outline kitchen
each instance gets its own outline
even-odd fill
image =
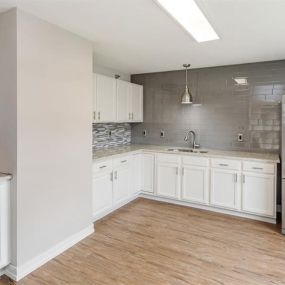
[[[171,9],[173,2],[145,0],[140,7],[138,1],[93,1],[67,3],[47,1],[37,5],[31,1],[25,0],[22,5],[3,1],[0,17],[0,51],[1,56],[0,79],[0,162],[2,174],[0,181],[0,241],[1,285],[18,280],[17,284],[139,284],[285,284],[284,266],[285,262],[285,240],[282,234],[282,174],[283,96],[285,92],[285,56],[282,47],[285,43],[279,35],[283,30],[282,1],[263,1],[259,4],[248,1],[182,1],[175,5],[193,5],[184,10],[195,12],[210,26],[209,34],[187,32],[187,23],[179,20]],[[237,16],[227,17],[233,8],[244,15],[243,23],[237,24]],[[257,24],[247,31],[243,30],[252,20],[253,16]],[[79,7],[85,17],[73,21]],[[106,25],[106,16],[112,15],[115,23]],[[265,15],[275,18],[270,24],[263,21]],[[130,16],[121,5],[134,11]],[[236,2],[247,4],[247,11]],[[69,9],[65,14],[60,12],[62,8]],[[136,27],[129,25],[136,20]],[[254,16],[249,12],[254,9]]]

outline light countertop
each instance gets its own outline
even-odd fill
[[[131,144],[129,145],[96,150],[93,153],[93,160],[95,161],[102,160],[109,157],[115,157],[120,156],[124,154],[130,153],[134,153],[141,150],[149,152],[158,152],[170,154],[176,154],[194,156],[208,157],[210,158],[214,157],[225,158],[244,159],[255,160],[262,160],[263,162],[280,163],[279,154],[269,153],[260,153],[237,151],[233,151],[215,150],[207,149],[208,153],[198,153],[200,152],[194,153],[176,152],[166,151],[170,148],[176,148],[169,146],[145,145],[139,144]]]
[[[1,173],[0,171],[0,182],[4,181],[11,180],[12,176],[12,175],[4,173]]]

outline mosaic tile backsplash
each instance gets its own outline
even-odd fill
[[[195,130],[198,142],[202,147],[229,150],[278,152],[280,148],[280,136],[281,98],[285,93],[285,61],[278,61],[195,69],[189,71],[189,84],[195,103],[202,103],[200,107],[180,104],[181,95],[185,87],[185,71],[175,71],[132,75],[132,82],[144,85],[144,124],[132,124],[132,142],[136,143],[181,146],[191,146],[185,143],[184,138],[187,130]],[[238,142],[238,133],[243,133],[244,142]],[[165,136],[161,139],[160,134],[161,129],[165,132]],[[147,136],[143,136],[143,130],[147,130]],[[239,79],[243,84],[238,84]]]
[[[106,124],[93,124],[93,150],[112,147],[130,144],[131,140],[131,127],[129,123],[110,123]]]

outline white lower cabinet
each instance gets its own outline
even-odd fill
[[[102,217],[122,205],[130,199],[131,193],[132,182],[131,159],[130,155],[125,157],[121,157],[113,160],[111,159],[104,161],[94,163],[93,168],[93,218],[96,220]]]
[[[242,210],[246,212],[258,215],[265,216],[275,216],[275,179],[274,175],[270,174],[265,174],[245,172],[243,174],[242,197]]]
[[[113,187],[112,176],[112,172],[108,171],[106,171],[93,176],[93,216],[96,216],[107,211],[111,209],[113,205],[112,198],[113,200]]]
[[[210,204],[216,207],[226,208],[233,210],[238,210],[240,207],[240,185],[239,180],[240,174],[233,170],[223,169],[211,169],[211,177],[210,200]]]
[[[96,219],[136,198],[139,193],[143,193],[145,197],[171,201],[200,208],[272,222],[276,222],[276,163],[265,162],[258,160],[249,161],[245,159],[219,158],[212,158],[204,156],[169,154],[143,151],[134,154],[95,163],[93,167],[93,214]]]
[[[136,194],[140,192],[142,189],[142,154],[138,153],[139,154],[134,154],[132,157],[132,168],[131,166],[132,174],[132,183],[131,192],[132,194]]]
[[[10,182],[8,181],[1,181],[0,184],[0,269],[6,266],[10,263],[10,225],[11,220],[10,217]]]
[[[182,178],[181,199],[187,201],[196,203],[209,204],[209,168],[207,167],[192,165],[182,165]]]
[[[113,177],[114,177],[113,188],[113,201],[114,205],[122,204],[122,203],[128,199],[130,194],[131,180],[131,170],[129,162],[126,158],[121,160],[121,165],[118,166],[114,168]]]
[[[154,193],[154,170],[155,158],[154,154],[144,153],[142,155],[142,191],[145,192],[150,193]]]
[[[179,164],[175,164],[164,162],[157,162],[156,173],[156,194],[160,196],[171,198],[179,198],[179,188],[180,184],[179,181],[180,177],[179,170]]]

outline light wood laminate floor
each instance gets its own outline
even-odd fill
[[[111,284],[126,285],[166,285],[170,284],[181,285],[260,285],[285,284],[285,237],[280,234],[280,226],[273,225],[185,207],[152,201],[140,198],[96,223],[96,232],[92,235],[17,283],[23,285],[64,284],[97,285]],[[2,280],[0,284],[9,284],[8,281]]]

